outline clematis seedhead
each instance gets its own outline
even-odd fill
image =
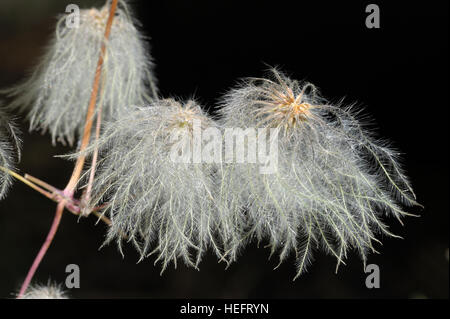
[[[174,99],[154,100],[147,107],[135,107],[125,116],[106,124],[104,133],[96,146],[91,147],[89,152],[98,147],[101,160],[98,165],[92,195],[91,208],[103,204],[112,223],[105,242],[116,241],[121,252],[123,240],[132,242],[143,258],[153,253],[157,255],[156,261],[161,261],[163,271],[171,261],[176,265],[179,257],[189,265],[197,268],[203,254],[209,245],[215,245],[214,230],[217,224],[214,208],[214,169],[213,164],[195,163],[191,160],[181,161],[174,160],[174,155],[187,147],[192,149],[194,142],[194,120],[202,127],[208,127],[216,125],[195,101],[180,102]]]
[[[60,285],[52,284],[48,284],[46,285],[34,285],[29,287],[26,292],[21,298],[22,299],[69,299],[64,291],[62,290]]]
[[[20,157],[20,152],[21,142],[18,130],[13,122],[10,118],[4,111],[0,109],[0,199],[4,198],[12,182],[11,175],[7,172],[14,170],[15,164],[19,161]]]
[[[279,252],[280,264],[292,252],[296,255],[297,269],[296,278],[305,271],[312,259],[312,253],[315,248],[320,248],[336,257],[338,266],[343,263],[349,249],[357,249],[365,264],[369,252],[376,251],[373,242],[379,242],[376,235],[381,234],[393,236],[385,222],[388,217],[393,216],[401,222],[401,217],[409,214],[403,210],[403,206],[418,205],[409,182],[399,163],[399,153],[386,142],[376,138],[367,128],[360,111],[356,106],[333,105],[320,96],[317,89],[311,84],[291,79],[274,68],[266,78],[252,78],[244,81],[224,97],[221,104],[221,127],[268,127],[278,129],[278,169],[272,174],[261,174],[257,164],[238,165],[232,164],[221,166],[221,176],[227,176],[227,182],[220,195],[221,202],[234,203],[226,215],[234,226],[227,250],[234,259],[240,248],[253,239],[268,242],[272,254]]]
[[[8,108],[25,112],[30,122],[30,130],[50,131],[53,143],[74,144],[83,133],[85,121],[102,44],[106,45],[100,83],[100,93],[97,99],[97,105],[102,105],[102,117],[107,120],[128,112],[128,105],[141,105],[146,103],[157,95],[152,59],[149,53],[149,47],[145,38],[138,29],[138,25],[125,1],[120,1],[113,22],[109,39],[105,41],[104,34],[109,12],[109,4],[99,9],[94,8],[80,11],[80,25],[76,27],[66,25],[67,16],[60,17],[56,27],[56,32],[39,64],[25,83],[4,91],[12,100]]]

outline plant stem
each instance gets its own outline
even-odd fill
[[[17,298],[20,299],[23,295],[27,289],[34,275],[34,274],[38,267],[53,239],[60,223],[65,204],[64,200],[58,204],[53,222],[49,232],[46,239],[27,274],[25,281],[23,283]]]
[[[99,59],[97,65],[93,86],[86,117],[85,125],[80,148],[80,155],[77,159],[73,172],[69,181],[63,192],[63,194],[71,198],[74,193],[85,163],[86,156],[83,152],[89,144],[92,126],[100,83],[100,79],[105,55],[107,42],[110,34],[113,21],[117,7],[118,0],[112,0],[104,35],[104,40],[101,47]],[[35,259],[19,292],[18,298],[21,298],[27,289],[33,277],[35,272],[39,265],[52,241],[57,230],[65,207],[66,202],[63,198],[58,204],[52,226],[43,245]]]
[[[109,37],[113,20],[117,6],[118,0],[112,0],[109,15],[106,26],[104,37],[104,41],[101,47],[101,51],[96,70],[93,87],[89,103],[82,140],[80,148],[80,155],[77,160],[71,177],[65,189],[69,193],[73,193],[75,189],[85,163],[86,155],[82,153],[85,150],[89,143],[95,110],[96,103],[99,87],[102,68],[106,51],[106,43]]]
[[[24,177],[0,165],[0,169],[10,175],[19,180],[48,198],[58,203],[64,200],[65,202],[65,208],[75,215],[79,216],[81,212],[80,204],[78,200],[71,198],[66,197],[62,191],[51,185],[37,178],[26,173]],[[106,224],[106,225],[111,226],[111,220],[97,211],[103,209],[105,205],[99,205],[101,206],[94,207],[91,212]],[[45,190],[38,186],[41,186],[48,190],[48,191]],[[51,193],[47,191],[53,192]]]
[[[26,179],[37,185],[38,185],[44,188],[49,191],[54,192],[58,190],[57,188],[35,177],[28,174],[25,174],[24,177]]]
[[[89,208],[86,212],[86,208],[88,208],[95,176],[96,167],[98,156],[98,148],[97,144],[100,136],[102,113],[103,100],[104,94],[101,94],[99,102],[97,108],[98,108],[96,121],[95,140],[94,148],[91,166],[90,174],[86,191],[84,195],[81,199],[81,207],[80,213],[83,215],[87,215],[90,213]],[[101,85],[104,87],[104,77]]]
[[[38,192],[50,199],[54,200],[53,194],[50,193],[46,191],[40,187],[36,185],[31,181],[30,181],[18,174],[2,166],[0,166],[0,170],[1,170],[17,179],[21,181]]]

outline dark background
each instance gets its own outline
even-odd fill
[[[145,297],[156,298],[247,298],[448,298],[449,287],[448,274],[449,189],[448,160],[448,1],[373,1],[381,8],[381,29],[365,28],[365,1],[217,1],[132,1],[144,33],[151,37],[151,44],[161,96],[195,97],[212,113],[219,97],[241,77],[262,75],[268,65],[279,66],[294,78],[308,80],[319,87],[323,95],[333,101],[345,96],[348,103],[359,102],[378,124],[380,136],[389,138],[404,154],[404,164],[423,209],[413,208],[410,212],[422,214],[420,218],[406,218],[404,228],[394,220],[387,221],[403,239],[384,238],[379,255],[371,255],[368,262],[379,265],[381,272],[381,289],[366,289],[362,263],[356,253],[350,254],[346,265],[334,275],[335,259],[318,251],[309,272],[294,282],[295,269],[293,257],[274,272],[277,260],[268,260],[268,250],[251,245],[246,249],[236,263],[226,270],[211,253],[200,264],[200,272],[179,265],[177,270],[170,268],[161,277],[159,265],[153,267],[153,257],[137,264],[138,254],[129,246],[123,260],[114,245],[98,250],[104,237],[105,226],[95,225],[95,218],[79,220],[69,213],[65,214],[55,240],[34,277],[37,282],[46,283],[48,278],[64,284],[66,264],[78,264],[81,269],[81,288],[69,291],[73,298]],[[17,181],[6,200],[0,202],[0,297],[9,298],[17,291],[50,226],[56,205]],[[34,64],[54,30],[55,16],[64,12],[67,4],[74,3],[87,8],[103,1],[49,0],[0,0],[0,88],[9,86],[19,81]],[[51,146],[49,137],[27,132],[27,123],[22,123],[24,146],[20,171],[39,177],[58,187],[64,187],[71,173],[72,163],[52,156],[69,152],[69,148]]]

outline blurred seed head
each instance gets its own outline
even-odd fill
[[[275,174],[261,175],[257,165],[223,165],[220,173],[228,179],[220,194],[221,202],[229,203],[231,208],[226,215],[233,225],[227,250],[231,259],[235,258],[239,249],[252,239],[267,241],[272,253],[279,252],[280,264],[291,252],[295,253],[297,265],[297,278],[311,262],[313,249],[320,248],[335,256],[339,264],[343,263],[349,249],[356,247],[365,263],[369,251],[375,251],[373,244],[378,233],[394,236],[383,222],[386,216],[400,217],[409,214],[402,210],[400,203],[411,205],[417,204],[411,187],[398,162],[398,153],[385,142],[375,138],[364,126],[359,110],[353,106],[331,105],[318,95],[317,89],[311,84],[292,80],[274,68],[268,78],[246,80],[224,97],[221,111],[223,127],[270,127],[279,128],[279,167]]]
[[[94,8],[80,11],[80,26],[73,28],[67,27],[65,22],[66,16],[61,16],[57,24],[55,35],[41,61],[27,81],[4,92],[14,98],[8,107],[27,112],[31,130],[49,131],[52,136],[52,141],[73,144],[82,134],[101,46],[104,41],[104,34],[109,12],[109,3],[99,10]],[[127,112],[128,105],[143,105],[157,95],[153,70],[153,66],[146,41],[137,28],[138,24],[133,17],[125,1],[120,1],[112,26],[110,37],[106,44],[106,50],[100,84],[102,88],[96,102],[103,105],[102,117],[107,120]]]
[[[2,110],[0,108],[0,166],[1,166],[9,170],[14,170],[14,166],[20,158],[20,150],[21,142],[18,131],[14,124],[7,114]],[[0,169],[0,199],[4,198],[12,182],[11,176],[4,171]]]
[[[21,299],[68,299],[68,298],[65,292],[61,289],[60,285],[53,284],[49,284],[47,285],[38,285],[30,286],[22,297]]]

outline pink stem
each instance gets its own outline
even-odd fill
[[[65,204],[64,200],[58,204],[53,222],[49,232],[46,239],[27,274],[25,281],[23,283],[18,296],[17,299],[21,298],[27,289],[40,263],[47,251],[56,233],[61,220],[61,219]]]
[[[100,135],[101,125],[102,109],[102,105],[101,102],[98,106],[98,110],[96,126],[95,139],[95,147],[93,155],[90,174],[86,193],[84,199],[83,197],[82,205],[82,209],[88,205],[90,200],[93,184],[95,176],[96,165],[98,157],[98,149],[97,145]]]
[[[86,121],[80,147],[80,152],[84,151],[89,143],[92,125],[92,120],[95,110],[99,86],[100,77],[106,51],[106,42],[108,39],[110,34],[113,21],[119,0],[112,0],[104,36],[105,41],[101,47],[101,51],[97,65],[95,76],[88,109],[86,116]],[[66,202],[63,198],[57,207],[53,223],[45,241],[34,261],[21,288],[21,289],[17,298],[21,298],[30,284],[34,274],[45,254],[52,241],[55,234],[58,228]],[[67,185],[63,191],[65,197],[73,198],[74,193],[86,159],[86,155],[82,154],[77,159],[73,173]]]

